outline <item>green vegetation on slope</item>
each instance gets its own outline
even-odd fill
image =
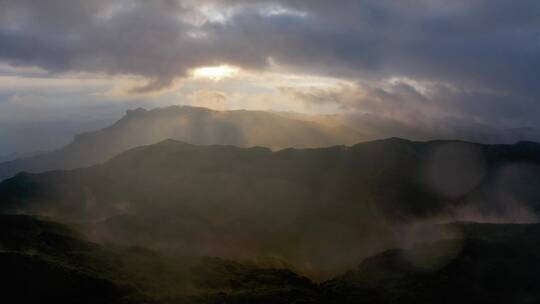
[[[224,303],[290,303],[296,301],[307,303],[316,298],[316,286],[307,279],[299,276],[285,269],[260,268],[254,265],[248,265],[216,258],[196,257],[178,257],[166,256],[141,248],[103,247],[86,241],[77,233],[63,225],[46,220],[22,215],[0,215],[0,279],[3,288],[2,297],[22,303],[42,302],[51,303]]]
[[[107,247],[85,241],[79,234],[63,225],[44,219],[20,215],[0,215],[0,277],[3,299],[23,303],[182,303],[189,304],[202,303],[273,304],[303,303],[307,304],[354,303],[385,303],[537,303],[540,297],[536,284],[540,279],[540,225],[463,224],[450,224],[451,228],[462,231],[462,237],[418,244],[409,249],[392,249],[366,259],[354,270],[317,285],[285,268],[266,268],[255,265],[209,257],[190,257],[163,255],[143,248],[133,247]]]

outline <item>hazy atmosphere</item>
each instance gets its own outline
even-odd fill
[[[540,185],[540,0],[11,0],[0,0],[0,277],[1,297],[14,303],[149,304],[422,304],[445,303],[523,304],[540,302]]]
[[[537,118],[540,113],[538,75],[540,68],[540,2],[533,0],[507,1],[503,0],[453,1],[427,0],[381,1],[245,1],[115,0],[111,1],[29,0],[1,0],[0,8],[0,154],[48,150],[69,142],[73,134],[102,127],[121,117],[125,109],[141,106],[148,108],[177,104],[202,106],[217,109],[248,109],[355,115],[376,125],[376,131],[390,137],[383,131],[400,124],[409,130],[409,137],[426,138],[461,138],[487,142],[512,142],[523,139],[534,140],[540,137]],[[32,134],[36,129],[52,138],[47,142],[36,140],[32,144],[21,142],[16,134]]]

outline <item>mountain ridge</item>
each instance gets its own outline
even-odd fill
[[[239,110],[231,111],[217,111],[203,108],[184,106],[170,106],[170,107],[147,110],[140,108],[127,111],[124,117],[108,127],[95,131],[76,135],[72,143],[60,149],[31,157],[0,163],[0,181],[21,171],[38,172],[60,169],[82,168],[102,162],[124,151],[138,146],[152,144],[168,138],[172,138],[198,144],[229,144],[243,147],[256,146],[264,146],[272,148],[329,146],[340,143],[349,144],[361,140],[362,135],[357,131],[341,125],[328,125],[311,121],[295,119],[272,112]]]

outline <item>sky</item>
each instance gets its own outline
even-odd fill
[[[379,126],[406,124],[412,128],[436,130],[434,134],[444,137],[482,130],[496,135],[490,141],[540,140],[540,0],[339,0],[267,0],[151,0],[0,0],[0,150],[0,154],[48,149],[67,140],[73,133],[107,124],[121,117],[126,109],[138,107],[152,108],[176,104],[203,106],[221,110],[244,109],[287,111],[315,114],[339,113],[358,120],[359,128],[367,116]],[[37,132],[48,140],[20,140]]]

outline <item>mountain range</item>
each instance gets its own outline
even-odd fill
[[[0,163],[0,180],[10,177],[21,171],[35,172],[86,167],[103,162],[120,153],[135,147],[156,143],[166,139],[174,139],[200,145],[217,144],[233,145],[242,147],[263,146],[275,149],[291,147],[301,148],[330,146],[340,144],[352,144],[366,139],[364,134],[337,121],[316,121],[308,115],[287,115],[283,113],[239,110],[235,111],[216,111],[204,108],[184,106],[171,106],[171,107],[148,110],[140,108],[128,111],[124,117],[109,127],[93,132],[77,135],[72,143],[58,150]]]
[[[485,143],[512,143],[521,139],[533,138],[534,130],[527,128],[497,130],[480,124],[468,126],[462,130],[456,127],[446,129],[430,124],[419,126],[400,121],[382,118],[367,114],[350,114],[312,115],[287,112],[274,112],[241,110],[219,111],[199,107],[183,106],[172,106],[148,110],[140,108],[127,111],[124,117],[113,124],[97,131],[82,133],[76,136],[70,144],[53,151],[13,154],[0,157],[0,180],[14,176],[17,172],[43,172],[52,170],[81,168],[101,163],[123,152],[135,147],[157,143],[166,139],[173,139],[199,145],[232,145],[240,147],[264,146],[275,150],[287,148],[307,148],[326,147],[336,145],[351,145],[356,143],[394,136],[398,136],[415,140],[456,139]],[[41,142],[50,146],[44,132],[36,126],[32,136],[37,137],[34,143]],[[93,122],[87,126],[105,125],[109,121]],[[17,137],[12,134],[9,142],[17,141]],[[66,138],[66,129],[61,138]]]
[[[453,141],[416,142],[393,138],[348,146],[336,146],[327,148],[271,150],[267,148],[243,148],[231,146],[199,146],[171,140],[132,149],[104,163],[87,168],[36,174],[22,173],[0,184],[1,210],[5,212],[45,215],[64,222],[78,223],[92,241],[129,246],[143,246],[165,252],[230,258],[263,259],[294,265],[294,269],[312,277],[327,277],[350,267],[363,258],[392,247],[403,247],[425,239],[416,239],[415,229],[419,224],[459,221],[514,223],[532,223],[537,221],[540,199],[540,144],[525,142],[512,145],[482,145]]]
[[[540,211],[540,144],[532,142],[492,145],[450,140],[414,141],[397,138],[360,142],[372,131],[359,132],[339,116],[318,116],[252,111],[218,111],[189,107],[173,107],[151,110],[135,109],[109,128],[77,136],[74,142],[62,149],[0,164],[0,214],[0,261],[4,274],[1,279],[13,298],[25,302],[46,299],[64,304],[83,298],[89,303],[359,303],[406,303],[461,302],[471,299],[484,303],[530,303],[540,298],[533,285],[540,262],[537,224]]]

